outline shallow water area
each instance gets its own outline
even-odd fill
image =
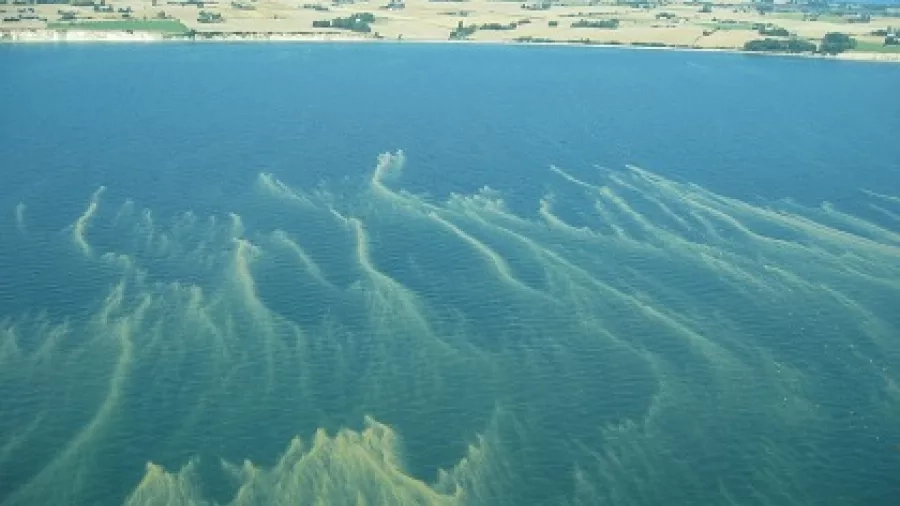
[[[411,45],[166,45],[0,48],[0,66],[17,70],[0,83],[0,159],[5,159],[0,204],[0,287],[0,504],[256,505],[271,504],[880,504],[899,495],[900,317],[900,190],[893,133],[900,130],[900,108],[892,88],[900,69],[882,65],[705,54],[568,48]]]

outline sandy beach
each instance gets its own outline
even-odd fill
[[[752,3],[719,4],[705,8],[699,3],[676,3],[653,6],[635,6],[593,2],[547,3],[478,0],[456,1],[411,0],[389,4],[387,0],[342,0],[318,3],[299,0],[246,0],[231,2],[168,2],[161,0],[111,0],[101,5],[0,5],[4,21],[0,22],[0,42],[144,42],[170,40],[385,41],[447,42],[453,39],[485,43],[543,43],[742,51],[745,42],[765,38],[758,30],[760,24],[786,30],[790,37],[816,42],[829,32],[841,32],[856,38],[857,48],[837,55],[841,59],[900,62],[900,46],[884,46],[885,37],[873,33],[900,24],[900,12],[888,11],[860,23],[851,16],[808,16],[797,10],[760,13]],[[364,32],[321,25],[324,22],[365,13],[375,16]],[[460,26],[471,30],[453,37]],[[614,21],[615,27],[602,26]]]

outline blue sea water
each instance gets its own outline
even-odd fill
[[[0,46],[0,161],[0,504],[562,504],[894,504],[900,498],[900,162],[900,66],[731,54],[565,47],[385,44],[221,44]]]

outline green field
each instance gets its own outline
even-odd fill
[[[881,43],[873,42],[868,42],[858,41],[856,46],[855,51],[874,52],[883,53],[900,53],[900,46],[895,45],[891,46],[885,46]]]
[[[179,21],[166,19],[161,20],[121,20],[99,21],[65,22],[55,22],[48,23],[48,29],[59,30],[86,30],[109,31],[133,31],[154,32],[170,34],[181,34],[190,31],[187,27]]]

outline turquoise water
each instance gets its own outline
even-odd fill
[[[0,504],[237,504],[622,504],[893,504],[900,494],[900,174],[898,66],[799,59],[588,48],[412,45],[161,45],[0,47],[0,158],[2,166],[0,237]]]

